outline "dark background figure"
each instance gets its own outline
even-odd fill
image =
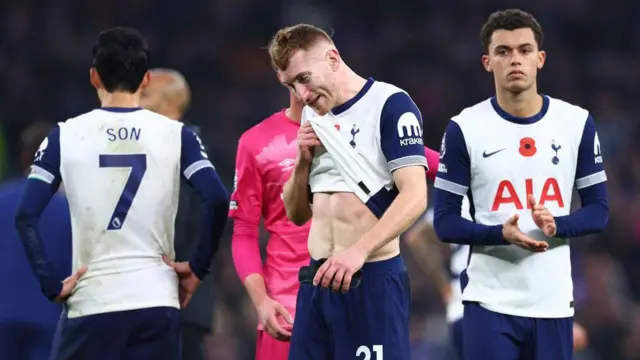
[[[53,126],[47,123],[34,123],[23,130],[20,137],[21,150],[19,162],[22,166],[23,176],[8,180],[0,185],[0,288],[3,294],[0,303],[0,358],[16,360],[43,360],[48,358],[56,326],[62,310],[62,306],[50,302],[41,291],[39,282],[32,271],[17,233],[14,220],[18,201],[24,187],[31,163],[41,143],[46,137]],[[71,274],[71,231],[70,216],[67,201],[62,193],[58,193],[52,198],[41,219],[41,229],[46,252],[61,279]]]

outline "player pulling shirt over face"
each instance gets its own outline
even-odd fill
[[[312,260],[310,266],[301,272],[302,284],[299,291],[289,359],[382,359],[385,354],[396,359],[408,359],[410,355],[409,328],[409,280],[399,249],[397,237],[417,219],[426,207],[425,155],[422,139],[422,120],[419,111],[406,92],[392,85],[364,79],[353,73],[341,59],[330,37],[321,30],[308,25],[298,25],[278,31],[271,44],[270,54],[280,80],[308,105],[303,111],[303,123],[298,134],[299,147],[295,166],[284,191],[285,206],[290,219],[299,225],[312,219],[308,243]],[[358,153],[358,166],[365,166],[381,189],[365,201],[354,194],[354,184],[347,181],[338,169],[333,157],[322,146],[309,121],[315,118],[334,133],[331,141],[338,141]],[[308,203],[312,193],[313,209]],[[362,277],[356,274],[361,269]]]

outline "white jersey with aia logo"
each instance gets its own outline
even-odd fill
[[[519,122],[512,120],[497,105],[494,98],[487,100],[464,110],[452,119],[456,134],[446,134],[442,144],[441,163],[436,184],[439,189],[463,196],[469,196],[473,221],[486,225],[504,224],[514,214],[521,216],[517,226],[529,237],[548,242],[550,247],[546,252],[534,253],[514,245],[486,246],[473,245],[467,269],[468,283],[463,291],[462,300],[480,303],[489,310],[510,315],[544,318],[570,317],[574,314],[569,241],[565,238],[547,238],[534,222],[527,197],[530,193],[555,216],[569,215],[574,185],[578,189],[606,181],[598,139],[593,121],[586,110],[562,101],[544,96],[542,111],[537,115]],[[447,151],[455,147],[469,156],[465,159],[447,158]]]

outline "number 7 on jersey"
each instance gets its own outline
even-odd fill
[[[129,176],[109,222],[106,230],[119,230],[123,225],[147,168],[146,154],[110,154],[106,155],[99,155],[99,168],[131,168]]]

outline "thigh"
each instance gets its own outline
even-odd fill
[[[325,316],[331,317],[330,323],[335,343],[334,354],[336,360],[350,359],[381,360],[386,357],[401,360],[410,359],[411,349],[409,331],[410,306],[408,274],[405,272],[375,275],[365,272],[361,285],[355,289],[350,289],[346,294],[338,293],[330,293],[331,308],[326,310]]]
[[[486,309],[476,302],[465,303],[464,310],[464,315],[462,321],[463,360],[484,360],[488,359],[497,360],[517,360],[521,359],[521,350],[523,346],[526,327],[526,319],[515,317],[494,312]]]
[[[263,330],[259,330],[257,335],[256,352],[256,360],[286,360],[288,359],[290,343],[288,342],[280,341],[274,338],[267,333]]]
[[[533,332],[533,342],[529,348],[533,351],[527,357],[528,359],[537,360],[555,359],[560,360],[571,360],[573,355],[573,317],[568,318],[546,319],[537,319],[533,320],[535,325]]]
[[[130,311],[127,315],[130,324],[134,325],[131,329],[131,335],[129,339],[123,359],[130,360],[152,359],[157,360],[176,360],[181,358],[181,339],[180,316],[178,309],[170,307],[157,307]]]
[[[310,360],[328,360],[333,359],[330,352],[332,348],[330,334],[321,310],[322,297],[329,292],[311,284],[301,283],[297,297],[295,317],[293,326],[288,359],[295,360],[301,359]]]
[[[122,359],[128,335],[126,321],[119,312],[91,315],[68,319],[66,310],[60,318],[54,339],[50,359],[55,360],[83,360],[88,359],[99,360]]]
[[[463,343],[464,345],[463,336],[463,323],[462,319],[460,319],[450,324],[450,331],[451,345],[453,349],[457,359],[459,360],[463,359],[463,348],[464,350]]]

